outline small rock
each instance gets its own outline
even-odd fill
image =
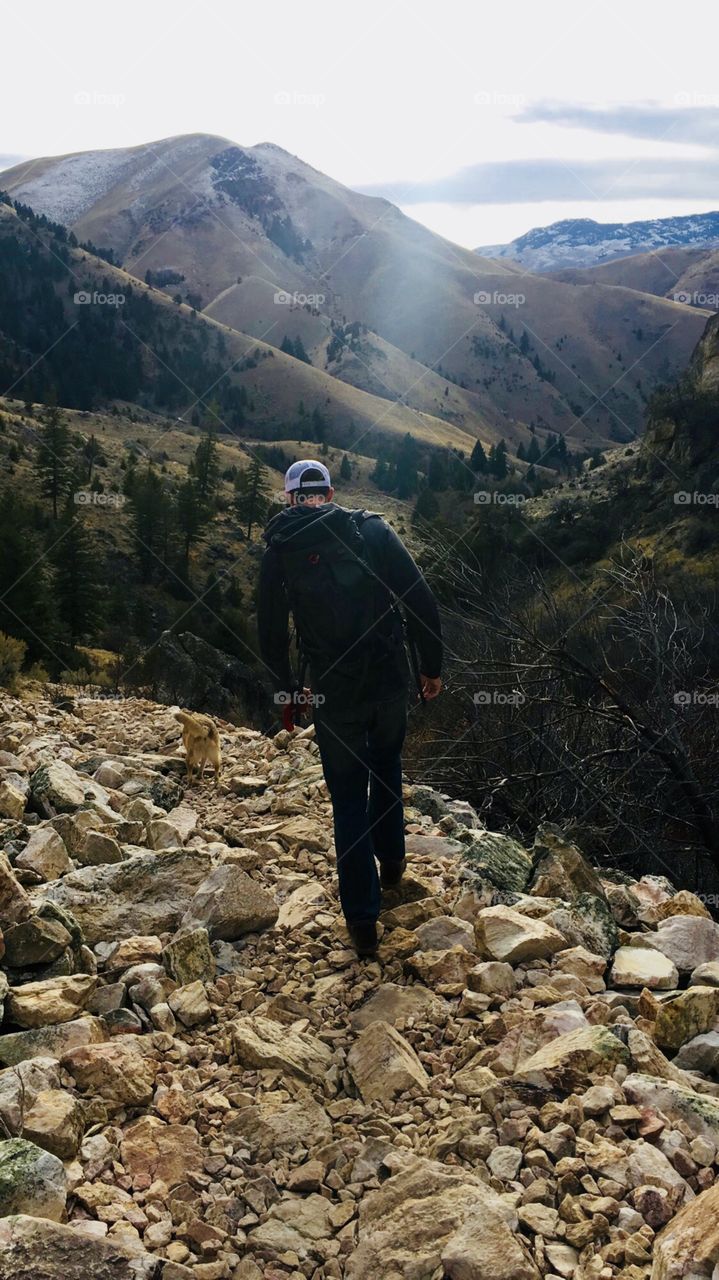
[[[449,1005],[436,994],[420,984],[409,986],[386,983],[375,989],[362,1006],[351,1014],[350,1021],[354,1030],[358,1031],[376,1021],[382,1021],[395,1025],[400,1021],[405,1022],[410,1018],[419,1021],[426,1021],[439,1025],[445,1022],[449,1014]]]
[[[475,948],[474,928],[468,922],[457,917],[449,916],[439,916],[421,924],[416,931],[422,951],[444,951],[460,946],[471,953]]]
[[[365,1102],[377,1099],[386,1104],[398,1094],[412,1088],[427,1090],[430,1081],[415,1052],[394,1027],[382,1021],[371,1024],[360,1032],[348,1055],[348,1066]]]
[[[204,927],[212,940],[232,941],[247,933],[259,931],[272,926],[278,918],[278,908],[272,896],[240,868],[230,863],[215,867],[198,887],[181,923],[182,930]]]
[[[212,1016],[212,1012],[203,983],[199,981],[194,981],[175,990],[168,996],[167,1003],[171,1011],[182,1024],[189,1028],[201,1025],[209,1021]]]
[[[127,856],[119,842],[111,835],[94,830],[90,830],[85,834],[74,854],[75,860],[82,866],[91,866],[117,863],[123,861]]]
[[[305,1032],[300,1032],[258,1015],[235,1020],[232,1026],[232,1032],[234,1047],[241,1064],[247,1067],[275,1067],[308,1080],[323,1080],[331,1064],[332,1052],[321,1040]]]
[[[654,949],[629,946],[619,947],[615,954],[609,980],[613,985],[620,987],[627,986],[654,989],[671,989],[677,987],[679,979],[678,970],[671,960]]]
[[[20,820],[23,816],[27,801],[27,796],[20,788],[7,779],[3,779],[0,783],[0,815],[13,820]]]
[[[480,911],[475,924],[476,939],[480,953],[497,960],[516,964],[522,961],[550,956],[566,947],[565,939],[561,933],[540,921],[528,917],[509,907],[498,905]]]
[[[187,985],[198,981],[206,983],[212,981],[216,972],[216,961],[211,951],[207,929],[202,927],[177,933],[162,952],[162,962],[170,977],[180,985]]]

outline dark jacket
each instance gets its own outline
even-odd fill
[[[435,600],[421,572],[399,537],[383,518],[374,516],[361,522],[361,530],[371,567],[378,580],[379,612],[387,618],[387,628],[397,627],[397,613],[391,607],[393,601],[399,601],[407,619],[408,628],[417,646],[421,672],[431,678],[440,675],[442,660],[441,624]],[[317,507],[288,506],[271,520],[264,535],[268,545],[261,564],[258,600],[258,631],[261,656],[277,689],[291,690],[296,686],[289,660],[289,605],[283,579],[281,556],[276,547],[286,539],[293,544],[322,540],[323,536],[331,537],[332,512],[342,510],[335,502]],[[400,635],[390,654],[382,661],[374,664],[367,690],[348,686],[347,697],[380,699],[407,687],[408,669],[406,653]]]

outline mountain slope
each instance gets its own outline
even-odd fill
[[[300,401],[308,416],[316,409],[331,426],[333,442],[348,447],[363,441],[366,452],[381,439],[410,432],[423,441],[471,449],[481,424],[477,417],[472,435],[427,413],[419,413],[336,380],[329,374],[172,301],[167,294],[150,288],[124,271],[68,243],[62,227],[52,229],[0,202],[0,363],[5,389],[42,401],[55,392],[61,404],[84,408],[116,397],[186,414],[218,402],[220,426],[275,438],[295,429]],[[75,301],[76,294],[123,297],[117,305]]]
[[[480,246],[476,251],[478,255],[516,262],[533,271],[551,272],[564,267],[580,267],[594,265],[624,256],[670,247],[708,246],[719,244],[719,211],[710,213],[623,223],[600,223],[588,218],[561,220],[545,227],[534,228],[506,245]]]
[[[299,306],[315,311],[311,347],[316,348],[334,325],[360,323],[368,330],[367,370],[349,361],[336,372],[342,380],[368,382],[389,400],[408,395],[406,366],[382,342],[421,365],[446,380],[435,399],[452,401],[452,384],[458,383],[475,397],[469,404],[491,428],[510,439],[529,424],[569,433],[578,444],[629,438],[641,425],[647,392],[685,365],[704,322],[690,310],[635,293],[622,298],[601,286],[592,295],[549,277],[528,274],[513,262],[486,261],[413,222],[387,201],[353,192],[270,143],[246,149],[210,135],[191,135],[124,150],[45,158],[7,170],[0,181],[15,198],[68,223],[80,238],[111,247],[126,268],[140,277],[149,270],[162,287],[193,301],[226,324],[280,347],[290,319],[286,294],[300,295]],[[433,410],[453,422],[457,403]]]
[[[593,283],[619,285],[710,310],[719,310],[719,250],[694,247],[669,247],[646,254],[637,254],[592,267],[567,269],[556,272],[556,279],[577,284]]]

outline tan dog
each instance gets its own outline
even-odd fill
[[[214,769],[214,780],[216,786],[219,779],[222,761],[220,740],[218,730],[212,719],[207,715],[180,710],[174,713],[174,718],[182,724],[182,739],[186,755],[187,781],[192,784],[195,765],[199,765],[199,780],[202,781],[206,762],[211,763]]]

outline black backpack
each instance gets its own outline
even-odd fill
[[[300,685],[304,666],[309,665],[314,693],[356,695],[372,670],[403,645],[402,619],[389,591],[373,567],[361,528],[368,519],[380,518],[377,513],[334,507],[327,515],[293,536],[270,540],[280,557],[284,583],[298,639]]]

